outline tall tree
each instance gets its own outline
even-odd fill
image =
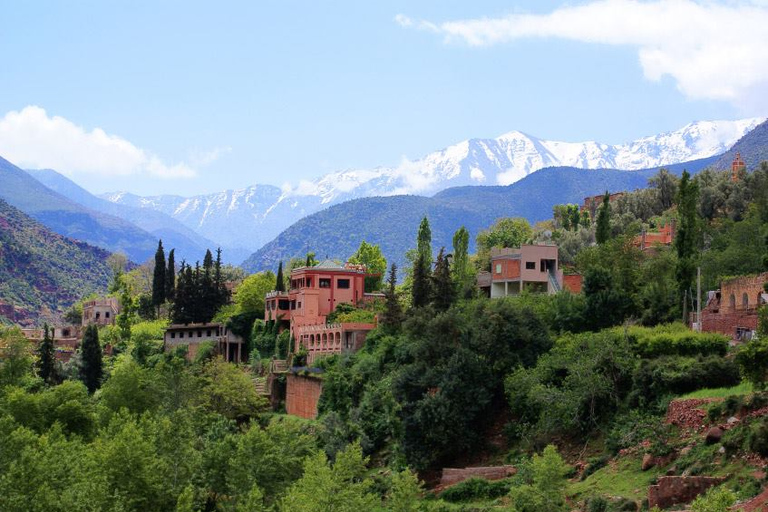
[[[396,292],[397,274],[397,266],[393,262],[390,269],[385,292],[385,309],[381,317],[381,323],[385,328],[391,332],[399,329],[402,322],[402,309]]]
[[[317,265],[316,254],[313,252],[308,252],[306,256],[306,260],[305,265],[307,267],[311,267]]]
[[[471,289],[471,282],[472,276],[468,252],[470,235],[466,228],[463,226],[455,232],[453,239],[453,258],[451,268],[454,285],[460,296],[464,297],[469,289]]]
[[[285,291],[285,285],[283,273],[283,267],[281,261],[279,264],[274,290],[281,292]]]
[[[455,299],[456,290],[452,278],[451,280],[450,264],[448,258],[444,253],[444,248],[441,248],[438,254],[436,262],[435,269],[433,276],[433,303],[438,311],[447,311],[453,303]]]
[[[678,258],[675,275],[678,285],[679,297],[683,306],[683,316],[687,321],[688,303],[686,297],[692,289],[695,275],[697,250],[698,230],[698,217],[697,210],[699,191],[697,183],[691,179],[689,172],[684,171],[679,184],[677,196],[678,218],[677,232],[675,234],[674,245],[676,249]]]
[[[37,368],[39,377],[43,379],[48,384],[52,385],[58,383],[58,377],[56,369],[55,348],[53,334],[53,328],[49,329],[48,324],[45,324],[43,329],[44,335],[42,340],[37,350],[38,354]]]
[[[420,253],[414,265],[413,272],[413,279],[411,291],[412,295],[412,307],[416,308],[426,306],[430,301],[432,295],[431,293],[430,270],[429,268],[431,264],[429,260],[426,260],[424,254]]]
[[[225,278],[221,268],[223,268],[222,261],[222,250],[219,246],[217,249],[216,259],[214,263],[214,285],[216,290],[217,300],[217,305],[216,310],[225,305],[229,302],[230,296],[229,290],[226,287]]]
[[[433,255],[431,246],[432,238],[430,225],[427,217],[425,216],[422,220],[419,227],[417,237],[417,251],[430,266],[431,264]]]
[[[371,293],[380,290],[383,282],[384,274],[387,268],[387,263],[379,245],[373,244],[369,244],[363,239],[358,249],[348,260],[350,263],[365,265],[369,275],[365,279],[365,292]]]
[[[131,335],[131,327],[137,308],[133,297],[130,291],[130,285],[124,282],[121,288],[120,302],[121,310],[116,319],[116,323],[120,331],[121,338],[126,341],[130,339]]]
[[[176,278],[175,257],[175,249],[171,249],[168,256],[167,264],[167,268],[165,276],[166,299],[169,301],[173,301],[175,297]]]
[[[610,218],[611,214],[610,195],[607,190],[603,198],[603,202],[597,214],[596,229],[596,242],[601,245],[610,240],[611,236]]]
[[[162,240],[160,240],[158,246],[155,256],[155,264],[152,285],[152,296],[153,304],[158,310],[158,315],[160,306],[166,301],[166,263]]]
[[[85,330],[81,348],[82,362],[80,370],[80,378],[83,382],[90,393],[94,392],[100,387],[102,378],[103,369],[102,358],[103,354],[99,339],[98,328],[94,325],[89,325]]]

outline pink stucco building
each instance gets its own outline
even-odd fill
[[[478,287],[491,298],[495,298],[518,294],[524,290],[536,293],[555,293],[563,289],[563,273],[558,266],[558,248],[554,245],[523,245],[519,248],[492,248],[491,253],[491,271],[478,273]]]
[[[302,267],[292,270],[290,277],[290,286],[287,292],[274,291],[267,294],[265,301],[265,321],[278,320],[289,330],[294,341],[295,352],[303,347],[308,351],[308,363],[313,362],[318,356],[357,350],[361,347],[368,332],[376,326],[372,323],[347,323],[327,324],[327,317],[340,304],[356,304],[381,296],[377,294],[367,294],[364,290],[364,283],[367,273],[364,266],[348,264],[340,265],[330,260],[326,260],[313,267]]]

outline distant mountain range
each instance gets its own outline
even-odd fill
[[[110,272],[106,262],[109,252],[57,234],[0,198],[0,317],[24,325],[32,325],[39,319],[54,320],[77,300],[93,292],[105,293],[110,276]]]
[[[112,252],[123,251],[133,262],[142,262],[152,256],[157,246],[157,238],[126,220],[90,209],[50,189],[21,169],[0,157],[0,198],[43,224],[58,234],[103,248]]]
[[[201,235],[214,240],[236,254],[249,253],[261,247],[300,219],[333,205],[356,198],[410,194],[431,195],[451,187],[474,185],[509,185],[543,168],[556,166],[586,169],[612,169],[639,170],[707,158],[724,153],[739,139],[762,122],[764,117],[737,121],[709,121],[692,123],[676,131],[643,138],[626,144],[611,145],[594,142],[573,143],[543,140],[514,130],[495,139],[470,139],[430,154],[416,161],[404,161],[399,166],[333,172],[310,182],[303,182],[282,190],[270,185],[256,185],[245,189],[191,197],[167,196],[142,197],[120,191],[101,196],[112,202],[167,214]]]
[[[142,262],[153,255],[156,248],[158,239],[162,239],[166,248],[175,248],[177,259],[185,258],[189,261],[195,261],[202,258],[205,253],[206,249],[215,249],[218,244],[209,240],[170,216],[158,211],[132,207],[127,205],[112,202],[99,198],[78,185],[68,178],[53,170],[27,170],[29,174],[50,189],[75,202],[93,211],[119,218],[132,224],[149,234],[152,240],[151,253],[141,252],[141,258],[135,261]],[[224,256],[237,263],[242,262],[242,254],[238,254],[234,260],[226,250]]]
[[[533,223],[551,218],[553,205],[569,203],[581,203],[583,198],[607,191],[633,190],[646,187],[648,179],[657,172],[658,168],[635,171],[613,170],[588,170],[569,167],[554,167],[540,170],[511,185],[505,186],[467,186],[447,189],[431,197],[405,196],[362,198],[335,205],[300,220],[252,255],[241,266],[247,271],[275,270],[279,261],[286,261],[293,257],[301,257],[311,250],[321,258],[329,257],[343,260],[354,253],[362,240],[380,245],[387,260],[396,263],[402,268],[406,251],[415,247],[419,223],[425,215],[429,218],[433,239],[433,249],[437,250],[443,246],[450,250],[454,232],[463,225],[470,231],[470,250],[474,252],[474,237],[500,217],[524,217]],[[695,173],[713,164],[719,158],[716,156],[665,167],[678,175],[685,169]]]

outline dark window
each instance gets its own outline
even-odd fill
[[[337,288],[342,289],[349,289],[350,287],[350,280],[348,279],[338,279],[337,282]]]
[[[319,287],[322,288],[330,288],[331,286],[331,280],[327,278],[320,278],[319,281]]]
[[[105,318],[110,318],[110,312],[105,312]]]
[[[289,310],[290,306],[290,301],[285,299],[281,299],[280,301],[279,299],[278,309],[283,310]]]
[[[531,261],[527,262],[526,263],[526,269],[529,270],[535,270],[536,267],[535,262]]]
[[[307,278],[306,281],[306,286],[307,288],[311,288],[312,286],[312,280],[311,278]]]
[[[63,329],[63,336],[65,337],[69,337],[70,335],[70,331],[69,329],[65,329],[64,331]]]
[[[202,337],[202,331],[200,330],[198,331],[197,332],[197,337],[200,338]]]
[[[210,329],[208,330],[207,331],[207,337],[211,337],[212,333]]]
[[[192,338],[194,333],[191,331],[188,332],[188,337],[191,338]]]
[[[96,314],[95,318],[98,320],[100,317],[100,313],[98,312],[96,312]]]
[[[293,310],[297,309],[296,308],[296,300],[292,300],[290,305],[290,309]]]
[[[302,303],[300,302],[297,303],[297,308],[300,309],[301,309]]]
[[[169,337],[174,338],[175,338],[175,333],[173,332],[169,333],[172,335]]]

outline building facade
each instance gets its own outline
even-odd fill
[[[83,305],[82,326],[92,325],[103,326],[115,324],[116,318],[120,311],[119,299],[112,297],[106,297],[85,302]]]
[[[308,352],[308,363],[312,363],[318,357],[331,354],[358,350],[362,345],[368,332],[375,327],[374,323],[353,323],[327,324],[327,317],[340,304],[356,305],[382,296],[378,294],[365,293],[365,278],[368,274],[364,266],[348,264],[340,265],[330,260],[326,260],[315,266],[298,268],[291,271],[289,291],[285,292],[274,291],[267,294],[265,301],[265,321],[280,321],[283,327],[289,329],[294,342],[294,351],[298,352],[303,347]]]
[[[63,362],[67,362],[79,347],[82,340],[82,328],[79,326],[72,326],[66,325],[64,326],[57,326],[51,327],[55,350],[55,354],[57,359]],[[42,342],[44,335],[43,329],[35,328],[20,329],[26,339],[37,346]]]
[[[491,272],[480,272],[478,276],[478,286],[489,298],[496,298],[520,294],[523,290],[535,293],[556,293],[563,288],[563,274],[558,265],[558,248],[554,245],[524,245],[519,248],[492,248],[491,253]]]
[[[642,233],[633,239],[633,245],[644,251],[652,250],[656,247],[669,247],[673,244],[675,235],[676,225],[675,221],[672,221],[662,226],[656,231],[649,231],[643,230]]]
[[[226,326],[218,323],[199,323],[197,324],[175,324],[168,327],[164,334],[164,346],[166,351],[183,345],[188,347],[188,359],[194,359],[203,343],[208,342],[214,343],[217,351],[226,361],[237,363],[243,362],[244,355],[244,341],[241,337],[236,335]]]
[[[756,330],[758,325],[757,309],[768,301],[768,296],[763,289],[763,285],[768,279],[768,273],[763,273],[758,275],[739,277],[723,281],[719,289],[708,293],[706,305],[702,310],[701,321],[701,330],[705,332],[718,332],[731,338],[735,342],[749,340]]]

